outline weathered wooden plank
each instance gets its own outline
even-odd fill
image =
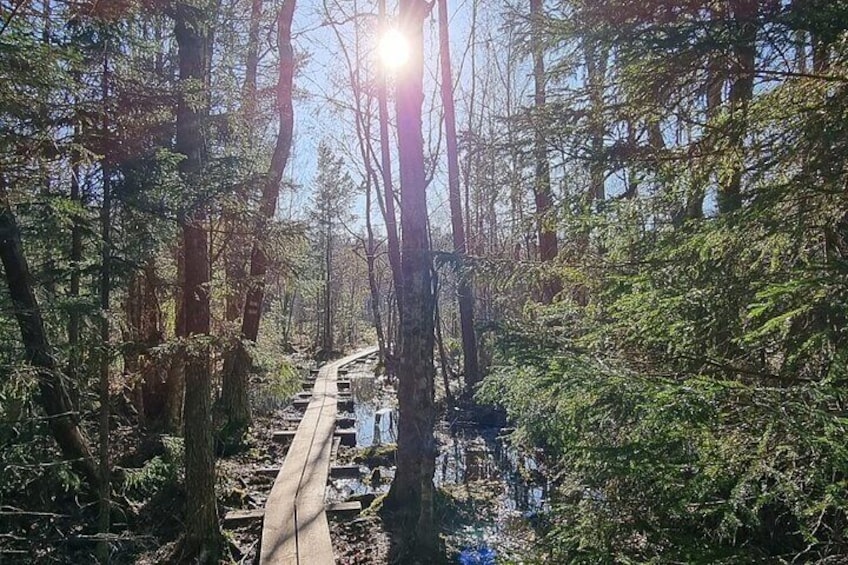
[[[284,443],[291,441],[296,437],[297,431],[295,430],[282,430],[273,432],[272,437],[273,441],[277,442]]]
[[[240,526],[263,519],[265,513],[265,509],[252,509],[250,510],[235,510],[227,512],[223,520],[223,525],[226,527],[236,527]]]
[[[330,470],[330,476],[334,478],[347,478],[358,477],[361,473],[361,468],[357,465],[333,465]]]
[[[354,516],[359,514],[362,510],[362,503],[358,501],[352,501],[348,502],[335,503],[327,505],[326,512],[338,516]]]
[[[295,406],[305,403],[304,413],[267,501],[261,544],[260,563],[270,565],[302,563],[317,564],[332,564],[334,560],[324,501],[324,494],[330,470],[331,457],[338,439],[334,437],[339,398],[336,382],[339,367],[351,362],[361,355],[367,355],[372,349],[325,366],[318,372],[311,399],[295,401]]]

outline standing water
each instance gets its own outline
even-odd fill
[[[458,564],[494,564],[496,558],[518,558],[534,545],[535,535],[532,524],[548,507],[548,485],[535,459],[513,448],[500,428],[482,428],[468,423],[448,422],[442,420],[435,433],[439,444],[434,483],[444,493],[437,509],[448,549]],[[356,364],[351,366],[348,373],[354,405],[354,413],[340,415],[354,418],[357,437],[356,461],[360,466],[360,476],[352,478],[333,478],[328,488],[328,502],[338,502],[358,497],[366,507],[372,497],[387,492],[394,474],[393,455],[390,449],[397,437],[397,403],[395,390],[381,377],[375,377],[371,364]]]

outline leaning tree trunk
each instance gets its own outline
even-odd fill
[[[400,510],[418,517],[418,526],[405,529],[405,534],[411,537],[417,556],[424,556],[433,551],[437,542],[437,533],[433,519],[433,483],[436,449],[433,433],[435,416],[433,392],[434,371],[433,358],[434,338],[431,270],[432,266],[428,230],[422,127],[423,81],[423,24],[431,7],[425,0],[401,0],[399,7],[400,24],[410,44],[411,57],[408,65],[396,76],[396,101],[399,159],[401,184],[402,272],[402,295],[400,311],[399,415],[397,469],[386,503],[388,509]]]
[[[77,424],[76,415],[49,345],[40,308],[33,289],[32,279],[22,247],[19,229],[4,188],[0,184],[0,254],[14,314],[19,327],[28,362],[36,369],[39,389],[38,401],[49,417],[49,427],[63,455],[72,465],[75,470],[86,478],[92,488],[99,488],[101,479],[97,466],[87,440]]]
[[[292,94],[294,61],[291,37],[291,27],[296,0],[285,0],[277,16],[278,31],[279,71],[276,92],[280,124],[276,143],[269,170],[264,180],[260,201],[259,220],[254,236],[250,261],[249,286],[245,300],[241,331],[242,338],[225,360],[220,407],[223,418],[222,436],[228,441],[240,441],[251,420],[248,391],[248,377],[251,359],[243,341],[256,342],[258,337],[268,260],[264,241],[268,225],[275,213],[280,185],[289,156],[292,142],[293,122]]]
[[[479,380],[479,372],[477,343],[474,326],[474,294],[469,277],[465,272],[466,240],[461,203],[457,137],[449,43],[447,0],[439,0],[439,35],[441,70],[441,98],[443,106],[448,164],[448,185],[454,250],[459,264],[458,268],[457,293],[463,349],[463,365],[466,389],[470,396]]]
[[[185,436],[186,534],[184,552],[188,558],[204,563],[216,563],[220,550],[220,537],[215,494],[215,474],[211,418],[211,377],[208,350],[200,342],[189,345],[184,364],[185,384],[184,410]],[[182,3],[175,7],[175,34],[178,46],[179,72],[181,91],[177,110],[176,151],[186,157],[180,164],[180,173],[187,189],[194,192],[200,187],[205,151],[202,126],[206,108],[197,102],[199,88],[206,84],[208,38],[210,18],[198,7]],[[182,219],[184,275],[183,300],[185,331],[188,340],[202,340],[210,334],[210,312],[208,256],[205,203],[200,203]]]

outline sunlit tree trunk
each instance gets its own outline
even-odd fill
[[[469,394],[479,380],[477,344],[474,325],[474,298],[472,286],[468,275],[464,271],[467,245],[464,226],[460,190],[460,178],[455,110],[454,106],[447,8],[447,0],[439,0],[438,5],[441,81],[441,99],[443,107],[448,165],[448,182],[454,252],[459,263],[457,289],[457,293],[463,349],[463,366],[466,386]]]
[[[400,304],[400,348],[398,378],[399,417],[397,471],[386,502],[388,509],[400,510],[418,517],[417,527],[408,532],[414,539],[415,554],[420,558],[431,554],[437,543],[437,532],[433,519],[433,478],[436,450],[433,433],[435,416],[433,392],[434,371],[433,358],[434,347],[432,265],[429,243],[422,128],[423,78],[423,25],[431,7],[423,0],[401,0],[399,7],[399,24],[410,46],[410,59],[405,67],[396,72],[396,106],[401,189],[402,265],[402,298]]]
[[[401,255],[395,208],[395,198],[392,175],[392,168],[388,125],[389,119],[387,93],[387,73],[383,71],[378,82],[378,109],[380,133],[381,169],[384,193],[385,211],[385,220],[387,235],[388,255],[399,306],[402,301]],[[385,0],[378,0],[379,17],[382,29],[386,28],[386,11]]]

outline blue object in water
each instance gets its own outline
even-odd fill
[[[495,565],[495,560],[496,554],[495,550],[486,546],[481,546],[476,548],[468,548],[461,551],[458,557],[458,563],[461,565]]]

